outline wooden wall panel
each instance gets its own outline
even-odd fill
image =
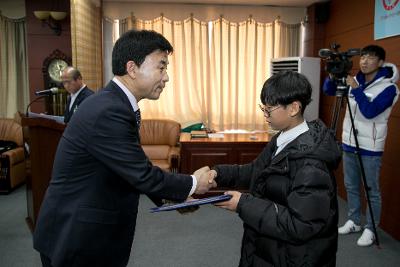
[[[367,45],[372,44],[381,45],[386,51],[386,61],[393,63],[399,67],[400,65],[400,36],[396,36],[374,41],[374,8],[375,1],[353,0],[355,1],[335,0],[330,1],[330,14],[328,22],[324,25],[324,41],[322,47],[318,47],[321,41],[317,38],[313,39],[308,38],[306,44],[306,56],[318,56],[317,52],[319,48],[329,47],[332,42],[338,42],[341,46],[340,51],[345,51],[350,48],[361,48]],[[397,103],[392,112],[389,122],[389,129],[383,159],[380,179],[383,204],[382,211],[382,215],[380,227],[400,241],[400,229],[397,224],[400,220],[400,194],[398,193],[400,186],[400,176],[397,170],[398,158],[400,154],[400,104]],[[332,98],[321,94],[320,105],[321,119],[327,123],[330,123],[331,111],[333,106],[333,102]],[[346,198],[344,189],[342,167],[337,171],[338,191],[340,196]],[[353,57],[353,75],[359,68],[359,57]],[[311,5],[308,9],[309,16],[315,12],[315,5]],[[322,82],[326,76],[326,73],[322,73],[321,78]],[[338,129],[339,135],[339,139],[342,131]],[[313,49],[307,48],[307,45],[312,46]],[[314,29],[310,25],[310,30]],[[310,51],[315,51],[311,55]]]
[[[349,33],[361,27],[365,27],[367,25],[373,25],[374,17],[374,1],[370,0],[367,1],[363,0],[355,0],[351,1],[341,0],[332,0],[330,6],[330,18],[326,25],[326,36],[333,36],[339,34]],[[363,41],[361,40],[357,40],[350,38],[354,41]]]
[[[37,90],[43,90],[44,84],[42,70],[43,61],[56,49],[58,49],[68,56],[72,57],[70,26],[70,0],[61,0],[57,1],[47,0],[31,0],[29,1],[25,1],[27,24],[27,49],[29,73],[29,80],[30,100],[35,99],[34,92]],[[42,10],[65,11],[68,13],[67,18],[61,22],[62,32],[60,36],[55,35],[53,31],[46,25],[42,25],[42,22],[35,17],[33,12],[37,10]],[[35,112],[44,112],[44,107],[43,102],[40,101],[32,105],[31,110]]]

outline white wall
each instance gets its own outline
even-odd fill
[[[178,4],[164,4],[142,3],[107,2],[103,2],[103,10],[104,16],[114,19],[123,19],[130,16],[132,11],[137,18],[147,20],[159,17],[162,12],[167,19],[178,20],[182,20],[188,18],[192,12],[195,18],[205,21],[211,21],[219,18],[222,13],[224,18],[231,21],[238,22],[246,20],[249,16],[251,14],[256,21],[263,22],[270,22],[280,16],[281,21],[291,24],[299,23],[303,19],[306,14],[306,8],[260,6],[228,5],[212,5]]]

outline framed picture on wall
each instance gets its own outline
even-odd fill
[[[374,30],[374,39],[376,40],[398,35],[400,35],[400,0],[375,0],[375,7]]]

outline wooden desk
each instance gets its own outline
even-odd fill
[[[181,133],[180,139],[181,151],[181,156],[180,173],[192,174],[196,170],[204,166],[209,166],[211,167],[217,164],[244,164],[249,162],[256,158],[271,138],[269,134],[265,133],[249,134],[224,134],[224,138],[194,138],[192,139],[189,133]]]

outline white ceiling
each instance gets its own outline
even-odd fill
[[[103,2],[121,2],[144,3],[163,3],[163,4],[167,3],[184,4],[199,4],[208,5],[212,4],[217,5],[261,5],[276,6],[299,7],[306,7],[314,3],[319,2],[325,2],[330,0],[103,0]]]

